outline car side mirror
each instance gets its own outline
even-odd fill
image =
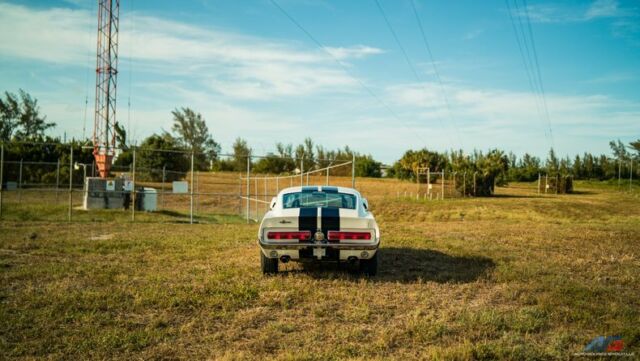
[[[366,198],[363,198],[362,200],[364,209],[367,210],[368,210],[369,207],[368,202]]]
[[[270,209],[273,209],[275,207],[277,199],[276,197],[273,197],[270,204]]]

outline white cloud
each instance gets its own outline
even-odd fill
[[[353,58],[362,58],[367,56],[374,55],[382,54],[384,51],[381,49],[363,45],[359,45],[351,47],[325,47],[325,50],[338,60]]]
[[[134,14],[121,19],[120,48],[120,69],[127,68],[129,56],[138,70],[192,78],[195,83],[202,83],[215,92],[235,99],[270,99],[283,96],[297,96],[320,92],[345,92],[357,85],[357,81],[343,71],[330,56],[320,49],[305,47],[296,44],[189,25],[174,21]],[[33,59],[49,63],[87,66],[89,55],[95,51],[95,17],[86,10],[54,9],[34,9],[18,5],[0,3],[0,54],[4,56]],[[335,57],[344,61],[380,54],[382,50],[364,45],[357,45],[352,47],[326,48]]]
[[[448,85],[445,89],[448,95],[453,116],[460,132],[463,144],[473,144],[482,148],[498,146],[516,151],[532,151],[523,148],[523,143],[529,146],[536,141],[541,145],[537,149],[544,149],[550,145],[546,135],[549,126],[546,120],[539,115],[534,94],[526,92],[519,92],[497,89],[487,89],[456,85]],[[551,127],[556,140],[556,145],[562,147],[565,141],[575,136],[588,137],[623,137],[628,134],[637,134],[640,129],[637,124],[640,117],[640,103],[621,100],[602,95],[571,96],[547,93],[546,97],[551,120]],[[390,86],[387,91],[392,107],[402,107],[406,109],[414,109],[413,114],[418,116],[424,122],[440,117],[444,124],[437,129],[440,136],[448,134],[454,139],[451,121],[439,87],[432,83],[414,84]],[[460,146],[454,142],[453,147]]]
[[[609,17],[613,17],[622,16],[621,11],[616,0],[595,0],[591,5],[585,13],[584,18],[588,20],[596,18]]]
[[[637,17],[637,9],[627,8],[620,7],[617,0],[596,0],[588,5],[584,4],[573,6],[564,5],[536,4],[529,5],[524,9],[513,9],[514,15],[526,18],[528,15],[531,22],[546,23],[583,22],[604,18],[614,18]]]

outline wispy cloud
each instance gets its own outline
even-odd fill
[[[637,9],[633,8],[624,8],[619,5],[618,1],[614,0],[596,0],[589,4],[572,5],[554,4],[532,4],[523,9],[514,10],[515,16],[525,17],[528,15],[531,22],[546,23],[583,22],[604,18],[615,18],[638,17]]]
[[[534,94],[500,89],[479,88],[461,85],[448,85],[446,90],[449,95],[450,106],[461,130],[462,138],[477,144],[485,143],[489,148],[498,138],[502,147],[506,142],[513,149],[520,149],[520,144],[526,144],[537,138],[541,148],[550,146],[545,135],[548,129],[548,123],[539,116]],[[558,139],[568,139],[575,135],[598,137],[604,134],[614,137],[637,132],[637,120],[640,115],[640,103],[613,98],[605,95],[566,95],[547,93],[547,101],[552,120],[552,129]],[[387,92],[393,106],[408,109],[413,108],[423,121],[435,124],[432,120],[440,117],[444,125],[437,128],[440,135],[451,131],[446,106],[442,100],[438,87],[434,83],[414,84],[391,86]],[[483,139],[478,139],[476,134],[483,134]]]
[[[601,84],[618,83],[632,81],[638,79],[638,74],[634,72],[614,72],[595,77],[584,81],[585,83],[596,84]]]
[[[120,34],[120,49],[121,67],[128,64],[122,60],[130,57],[142,71],[157,71],[167,75],[177,75],[191,77],[219,94],[240,99],[269,99],[281,96],[296,96],[328,91],[347,91],[358,83],[353,78],[340,69],[331,57],[321,50],[296,44],[195,26],[169,20],[134,14],[122,19],[122,29],[128,29]],[[58,9],[36,9],[0,2],[0,54],[6,57],[26,58],[52,63],[86,66],[88,54],[94,52],[95,42],[94,17],[86,10]],[[363,45],[346,47],[328,47],[328,51],[341,61],[348,61],[382,53],[381,49]],[[206,69],[189,74],[188,69]]]
[[[367,56],[374,55],[382,54],[384,51],[378,48],[362,45],[356,45],[358,46],[346,47],[325,47],[325,51],[326,50],[334,57],[339,60],[353,58],[362,58]]]
[[[480,29],[476,29],[469,31],[465,34],[464,35],[464,39],[467,40],[472,40],[478,37],[484,33],[485,29],[484,29],[478,28]]]
[[[597,0],[593,2],[584,15],[585,20],[607,17],[616,17],[623,16],[628,14],[628,12],[620,8],[618,2],[615,0]]]

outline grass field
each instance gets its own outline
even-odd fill
[[[98,215],[112,221],[94,222],[86,215],[74,223],[29,221],[29,212],[43,209],[7,211],[8,219],[0,221],[0,358],[103,359],[355,359],[499,359],[522,360],[570,359],[597,335],[621,335],[627,351],[640,355],[640,201],[637,193],[624,193],[599,184],[576,183],[577,195],[538,196],[523,184],[499,189],[496,197],[437,201],[400,199],[390,195],[406,184],[388,180],[360,182],[377,218],[383,235],[379,276],[368,279],[341,267],[285,265],[282,274],[267,278],[260,273],[255,224],[245,224],[241,218],[221,216],[209,220],[213,224],[153,223],[154,219],[171,220],[171,214],[143,215],[140,223],[114,222],[108,213]]]

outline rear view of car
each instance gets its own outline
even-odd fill
[[[378,263],[378,248],[380,240],[380,232],[373,216],[369,210],[367,201],[355,190],[350,188],[321,186],[290,187],[283,190],[272,200],[270,211],[266,213],[261,223],[258,235],[258,243],[260,247],[262,272],[266,274],[278,273],[279,262],[286,263],[290,261],[342,262],[358,263],[362,272],[372,276],[377,273]]]

